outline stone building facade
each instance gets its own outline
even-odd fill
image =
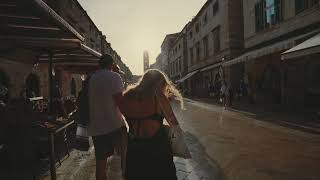
[[[315,78],[319,64],[307,57],[300,61],[293,61],[289,62],[281,61],[281,53],[317,34],[320,30],[320,8],[319,0],[314,1],[310,0],[255,0],[257,1],[243,0],[243,6],[245,51],[243,55],[235,59],[230,67],[235,66],[240,66],[243,71],[236,76],[243,78],[248,84],[256,102],[276,104],[286,104],[296,106],[307,106],[309,101],[314,98],[319,96],[319,92],[309,93],[310,89],[316,89],[320,87],[313,82],[319,82],[319,78]]]
[[[106,36],[103,35],[102,37],[103,37],[101,41],[102,41],[101,44],[102,49],[101,54],[109,54],[114,58],[114,62],[118,65],[119,65],[121,71],[125,72],[124,73],[122,76],[123,80],[126,84],[130,84],[132,82],[133,76],[132,72],[131,71],[127,65],[122,61],[121,57],[116,51],[112,49],[111,44],[106,40]]]
[[[83,43],[90,48],[95,51],[102,54],[106,53],[112,55],[122,71],[126,73],[122,77],[127,84],[132,80],[132,74],[130,70],[123,62],[121,58],[106,39],[106,37],[98,28],[77,0],[42,0],[45,2],[78,32],[85,38]],[[15,98],[20,96],[24,93],[26,88],[28,88],[29,84],[31,83],[35,91],[37,91],[36,96],[41,96],[48,97],[49,82],[48,81],[48,65],[44,64],[36,65],[26,64],[22,62],[18,62],[0,57],[0,83],[6,85],[9,89],[10,93],[10,97]],[[77,95],[82,86],[81,74],[76,74],[66,71],[60,66],[54,66],[55,76],[55,81],[60,87],[62,96]],[[30,61],[26,58],[26,62]]]
[[[162,57],[161,59],[162,54],[160,53],[156,58],[156,59],[155,63],[151,64],[150,67],[152,69],[157,69],[162,70],[163,68]]]
[[[122,60],[120,55],[112,48],[111,43],[108,42],[106,36],[102,34],[102,33],[98,28],[90,17],[77,0],[67,0],[69,1],[61,0],[57,0],[55,6],[56,11],[63,17],[79,32],[85,37],[85,45],[102,54],[109,54],[113,57],[115,62],[125,74],[121,75],[125,83],[129,83],[132,78],[132,74],[129,68],[125,64]]]
[[[187,45],[186,32],[188,24],[187,24],[179,34],[177,38],[175,40],[171,48],[170,47],[169,58],[169,63],[168,61],[169,68],[168,77],[169,75],[170,79],[174,81],[174,82],[180,79],[185,75],[186,75],[188,66],[188,62]]]
[[[80,4],[77,0],[55,0],[57,1],[48,0],[49,5],[62,17],[74,28],[85,38],[84,44],[100,53],[101,51],[101,38],[103,38],[102,32],[101,32]]]
[[[185,81],[188,81],[188,89],[189,95],[204,97],[208,96],[208,89],[210,84],[220,84],[223,79],[231,80],[230,69],[221,67],[221,63],[239,55],[243,49],[243,41],[242,2],[237,0],[227,0],[223,1],[219,0],[208,0],[190,23],[187,29],[187,40],[188,62],[188,73],[195,73]]]
[[[319,33],[320,29],[320,0],[244,0],[240,1],[234,0],[221,1],[217,0],[208,0],[197,14],[187,26],[185,35],[186,39],[186,47],[183,47],[187,53],[187,63],[185,76],[180,76],[178,57],[181,55],[175,42],[170,51],[169,66],[169,75],[171,79],[181,84],[186,84],[187,95],[202,97],[208,96],[208,90],[212,83],[218,92],[223,80],[231,85],[234,92],[238,94],[242,81],[246,86],[252,102],[267,104],[284,104],[292,106],[303,107],[319,106],[320,98],[320,93],[319,63],[313,59],[319,59],[319,54],[312,55],[290,61],[281,61],[281,53],[305,41]],[[182,79],[176,81],[178,77]]]
[[[162,43],[161,48],[161,53],[157,56],[155,65],[154,65],[156,69],[158,69],[162,71],[168,75],[169,73],[169,57],[170,51],[174,43],[174,42],[179,35],[179,33],[173,33],[175,34],[170,34],[166,35],[166,36]]]
[[[25,89],[25,81],[28,76],[32,73],[33,66],[30,64],[26,64],[9,60],[8,59],[0,58],[0,84],[5,86],[9,89],[9,93],[10,97],[19,97],[24,89]]]

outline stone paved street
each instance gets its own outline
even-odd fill
[[[260,118],[252,114],[230,110],[225,110],[219,106],[207,104],[189,100],[186,104],[187,111],[181,111],[174,107],[182,126],[188,137],[193,137],[197,143],[203,147],[202,151],[204,155],[217,164],[222,170],[224,177],[233,180],[296,180],[315,180],[320,178],[320,168],[319,164],[320,158],[320,136],[303,132],[280,126],[264,121],[256,120]]]
[[[192,160],[186,160],[175,157],[175,162],[177,169],[177,174],[180,180],[197,180],[208,179],[212,180],[219,179],[242,180],[316,180],[320,179],[320,136],[318,135],[295,130],[255,119],[254,115],[244,112],[238,112],[231,110],[225,110],[219,106],[188,100],[186,102],[186,110],[182,111],[174,103],[174,108],[185,134],[185,137],[191,151],[193,158]],[[63,167],[58,169],[59,179],[73,179],[77,180],[94,179],[95,164],[94,159],[94,155],[89,153],[85,154],[77,152],[73,152],[76,153],[74,160],[68,159],[69,163],[64,163]],[[112,179],[116,180],[121,179],[119,158],[115,157],[110,160],[110,166],[108,170],[108,176]]]

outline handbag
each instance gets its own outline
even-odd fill
[[[77,127],[76,134],[75,145],[75,149],[82,151],[89,151],[90,147],[89,136],[88,137],[87,127],[80,124],[78,124]]]
[[[163,126],[164,128],[170,144],[172,153],[173,153],[173,156],[180,157],[186,159],[191,159],[191,154],[184,140],[183,132],[182,131],[179,126],[175,126],[171,127],[164,125]],[[164,109],[162,104],[158,101],[159,98],[157,94],[156,95],[156,103],[160,103],[159,104],[166,120],[169,122],[168,120],[170,117]]]
[[[186,145],[182,131],[178,130],[175,129],[168,126],[164,125],[165,131],[167,134],[171,148],[171,149],[173,156],[182,158],[187,159],[191,159],[192,157],[187,145]]]

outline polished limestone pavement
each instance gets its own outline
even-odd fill
[[[181,110],[176,103],[173,103],[173,108],[183,129],[186,141],[193,157],[191,160],[186,160],[175,157],[175,162],[177,170],[177,175],[179,180],[213,180],[217,179],[242,180],[316,180],[320,179],[320,134],[306,132],[282,126],[259,119],[260,117],[255,114],[229,109],[225,109],[219,106],[191,100],[185,100],[185,110]],[[62,166],[58,168],[58,178],[80,180],[95,179],[94,175],[95,171],[95,162],[93,153],[81,153],[73,150],[72,156],[65,161]],[[109,179],[113,180],[117,180],[121,179],[121,171],[119,157],[112,157],[109,162],[110,166],[107,170]],[[269,115],[268,118],[278,118],[275,116]]]

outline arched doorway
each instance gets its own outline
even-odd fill
[[[32,73],[28,75],[25,82],[26,84],[26,94],[28,98],[33,97],[41,96],[40,95],[40,82],[39,78],[36,74]]]

